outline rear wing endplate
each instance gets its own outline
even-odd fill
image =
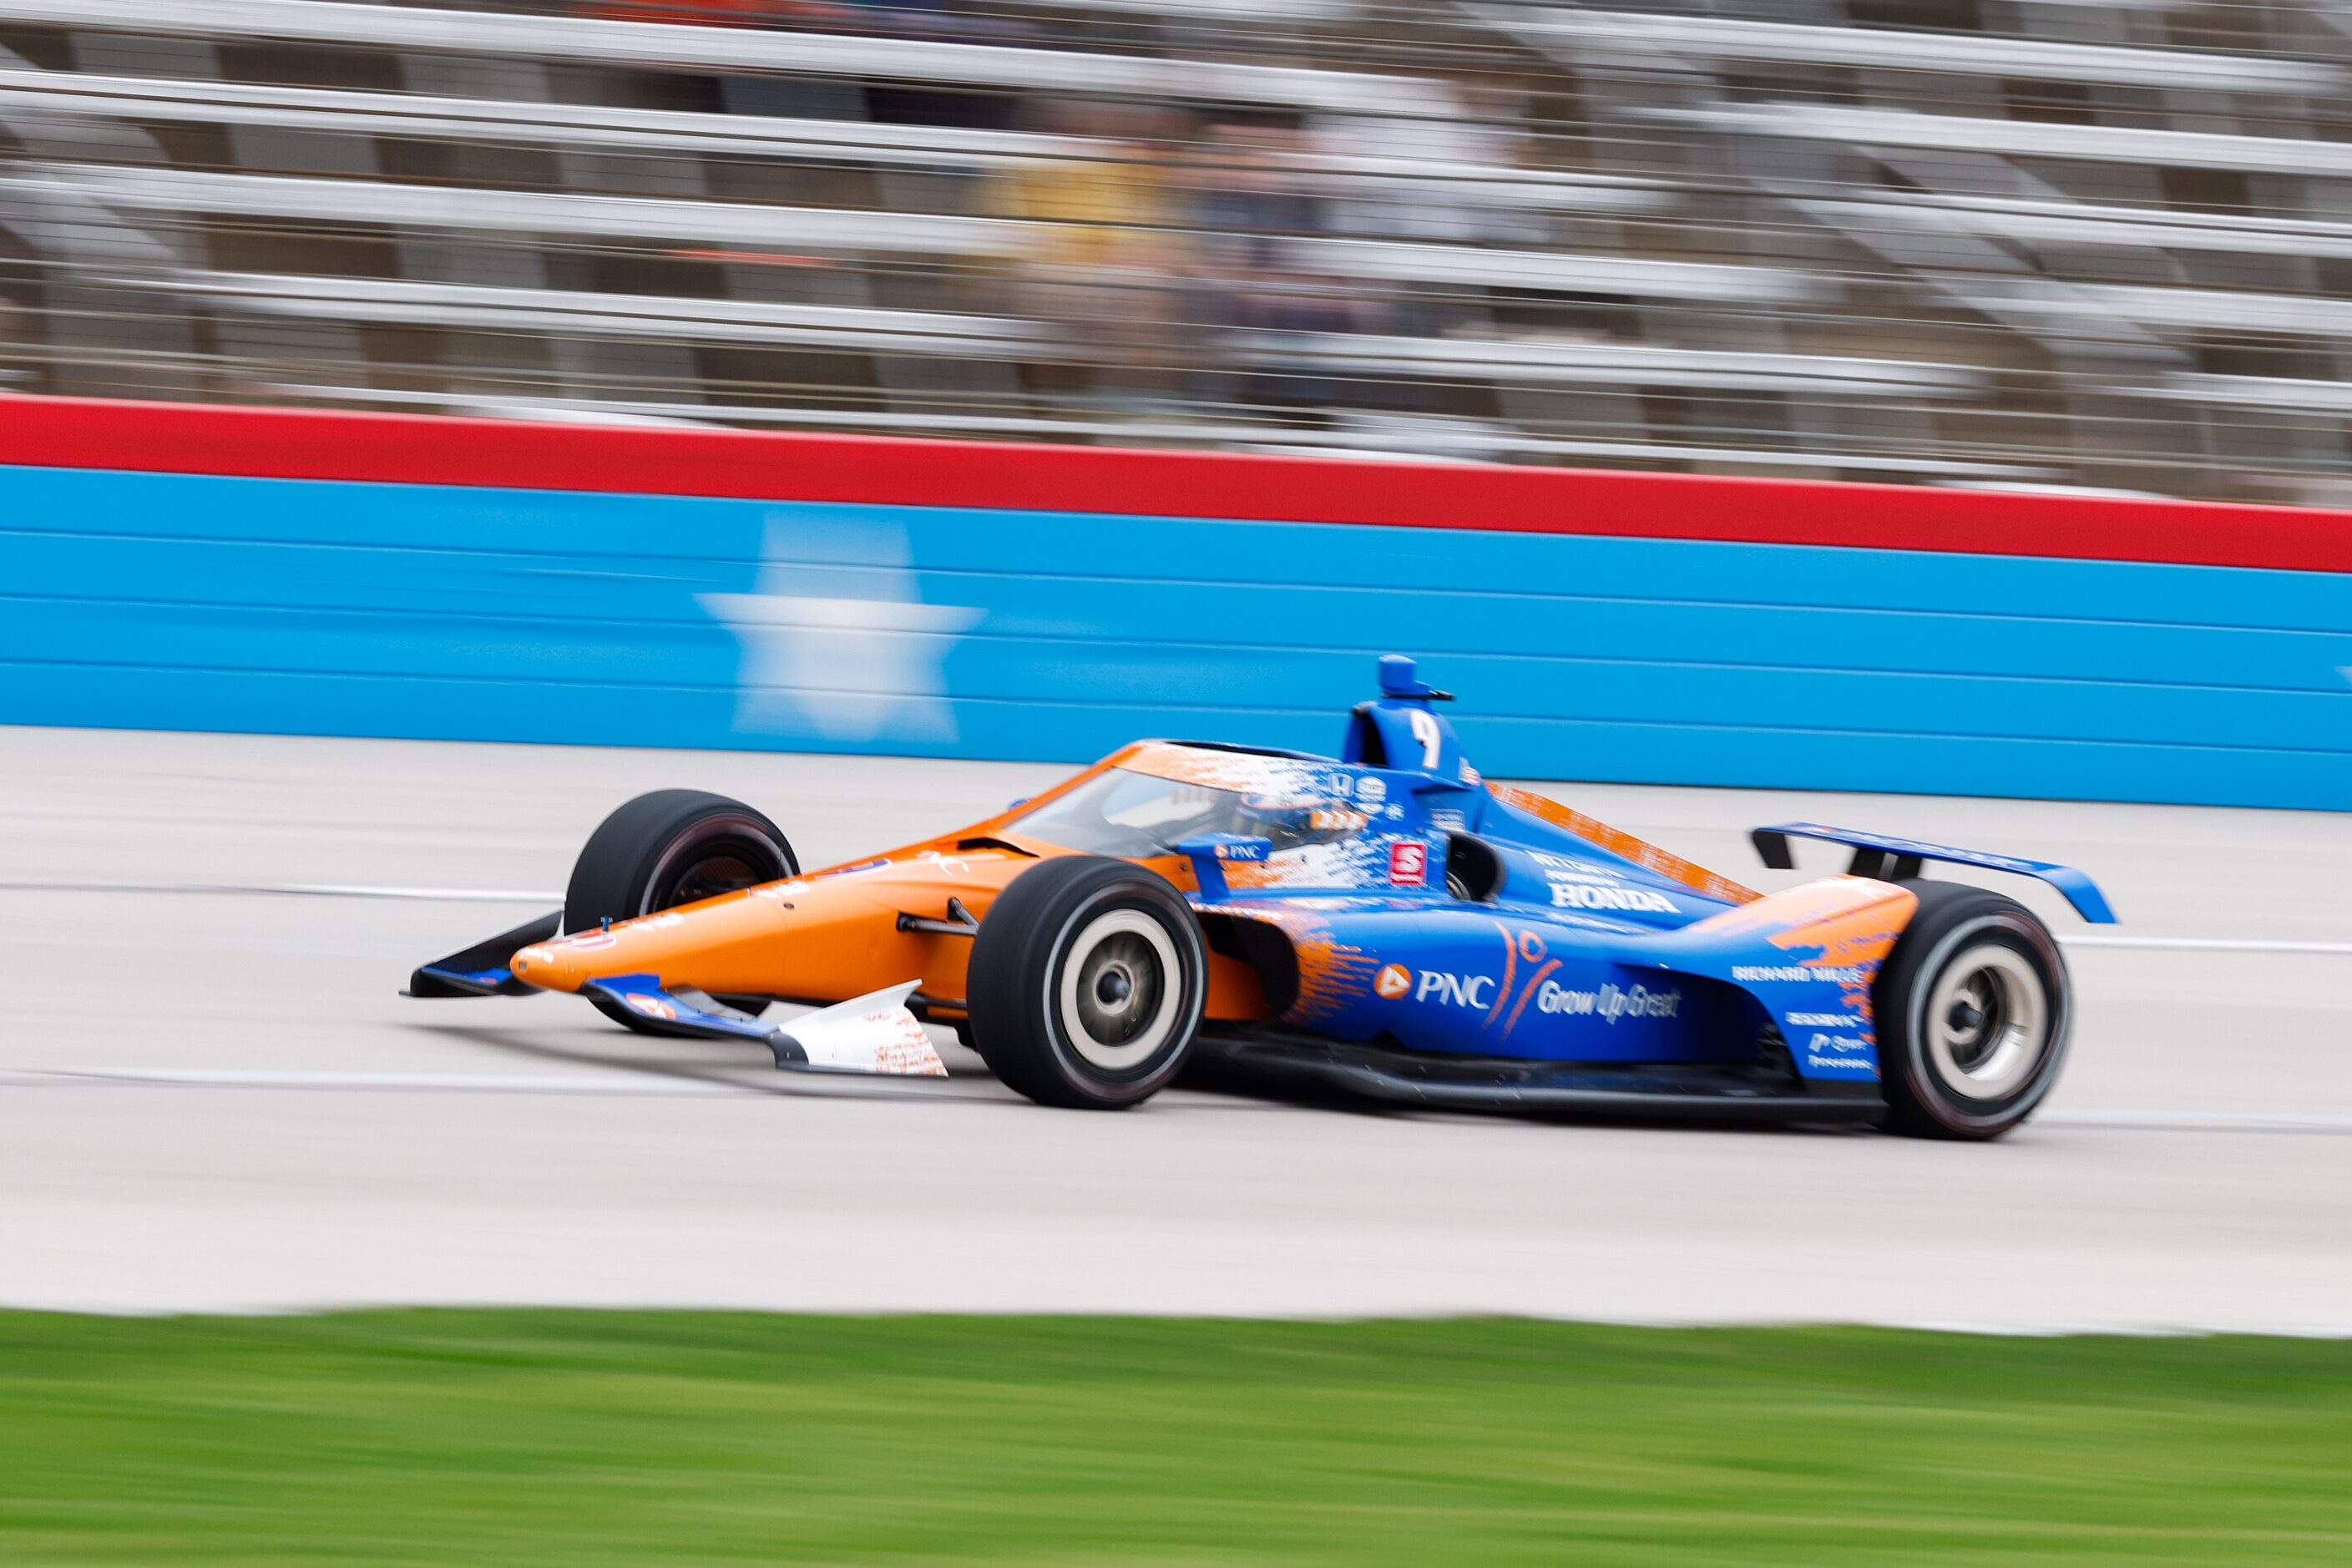
[[[1927,859],[2032,877],[2055,888],[2087,923],[2116,923],[2116,919],[2099,889],[2085,873],[2067,866],[1955,848],[1910,839],[1806,823],[1792,823],[1754,829],[1750,837],[1764,864],[1775,869],[1793,869],[1795,864],[1789,839],[1801,837],[1844,845],[1855,849],[1847,874],[1885,880],[1901,880],[1917,877]]]

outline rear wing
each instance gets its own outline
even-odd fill
[[[1855,850],[1847,874],[1893,881],[1919,877],[1925,861],[1937,860],[2031,877],[2054,887],[2087,923],[2116,923],[2116,919],[2100,890],[2085,873],[2066,866],[1945,847],[1910,839],[1805,823],[1793,823],[1753,829],[1751,838],[1765,865],[1775,869],[1793,869],[1795,864],[1789,839],[1801,837],[1850,846]]]

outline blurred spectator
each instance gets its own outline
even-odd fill
[[[1171,167],[1168,139],[1179,129],[1167,115],[1140,108],[1074,102],[1056,105],[1047,115],[1052,131],[1083,140],[1068,157],[1031,160],[995,178],[984,199],[990,214],[1034,226],[1026,252],[1016,265],[1014,296],[1021,312],[1055,327],[1076,355],[1093,365],[1094,390],[1116,402],[1150,403],[1173,391],[1181,381],[1175,336],[1180,294],[1192,258],[1189,237],[1181,231],[1185,211]]]
[[[1455,243],[1535,242],[1542,237],[1540,226],[1498,194],[1498,184],[1480,179],[1481,173],[1505,174],[1527,163],[1531,142],[1526,129],[1530,110],[1528,93],[1503,85],[1475,79],[1456,84],[1462,113],[1451,119],[1351,113],[1318,115],[1311,121],[1312,143],[1328,158],[1353,157],[1421,161],[1444,173],[1415,180],[1359,180],[1349,187],[1351,194],[1330,204],[1330,226],[1341,234]]]
[[[1329,205],[1312,189],[1301,160],[1307,138],[1293,126],[1235,121],[1215,128],[1198,184],[1192,222],[1203,234],[1207,319],[1231,329],[1226,343],[1232,364],[1227,399],[1297,409],[1342,402],[1344,389],[1327,375],[1310,373],[1285,352],[1284,336],[1388,330],[1394,315],[1387,304],[1313,268],[1298,241],[1331,232]]]

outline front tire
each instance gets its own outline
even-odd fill
[[[800,867],[783,833],[764,815],[740,802],[705,792],[667,789],[638,796],[613,812],[592,835],[576,860],[564,900],[563,931],[574,934],[730,892],[796,876]],[[726,996],[721,1002],[756,1016],[767,1004],[766,997]],[[625,1011],[614,1016],[638,1033],[660,1034],[660,1026]]]
[[[2063,1067],[2071,1019],[2070,979],[2057,943],[2039,919],[2011,899],[1961,883],[1906,882],[1920,904],[1873,987],[1889,1131],[1939,1139],[1986,1140],[2000,1137],[2021,1123],[2046,1096]]]
[[[1161,876],[1129,862],[1097,856],[1045,858],[1016,878],[995,900],[974,940],[967,996],[975,1047],[1002,1081],[1041,1104],[1080,1109],[1122,1109],[1139,1103],[1175,1079],[1192,1051],[1206,998],[1207,952],[1199,921],[1176,889]]]

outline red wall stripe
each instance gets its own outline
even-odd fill
[[[237,476],[1515,531],[2352,572],[2352,514],[2307,509],[1654,474],[710,430],[593,426],[345,412],[34,397],[0,397],[0,463]]]

